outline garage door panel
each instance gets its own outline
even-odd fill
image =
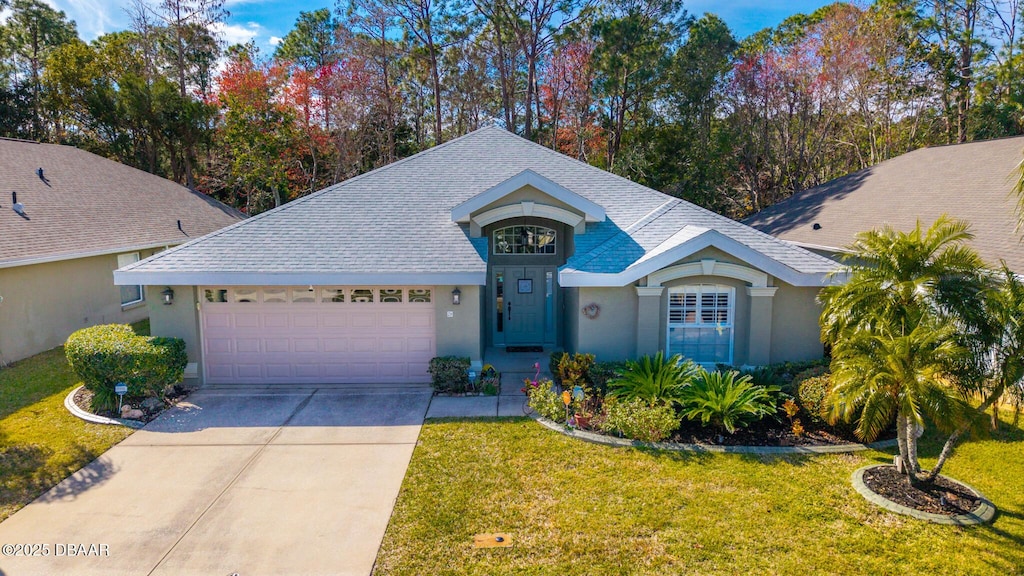
[[[323,340],[323,344],[324,352],[329,353],[343,353],[349,351],[349,342],[348,338],[326,337]]]
[[[410,337],[406,339],[406,343],[409,353],[415,355],[433,355],[434,346],[434,342],[433,338],[427,337]]]
[[[234,325],[238,328],[258,328],[260,325],[260,314],[255,312],[251,313],[240,313],[242,312],[234,314]]]
[[[318,338],[295,338],[293,341],[295,353],[314,353],[319,351],[319,346],[320,342]]]
[[[263,326],[266,328],[288,328],[289,324],[289,315],[287,314],[276,313],[270,314],[265,313],[263,316]]]
[[[379,376],[382,378],[389,378],[404,379],[407,374],[407,368],[405,362],[397,363],[391,363],[383,362],[379,364]]]
[[[238,378],[243,379],[254,379],[259,380],[262,376],[262,366],[259,364],[236,364],[235,367]]]
[[[264,351],[268,353],[285,353],[290,351],[290,339],[286,338],[264,338]]]
[[[408,314],[406,318],[408,327],[411,328],[430,328],[432,333],[434,317],[432,310],[430,313],[417,312]]]
[[[350,317],[351,321],[351,326],[355,328],[375,328],[377,324],[377,314],[373,312],[360,312],[356,313],[352,313]],[[361,304],[365,306],[367,304]]]
[[[379,340],[379,351],[383,353],[400,353],[405,351],[405,339],[400,337],[381,337]]]
[[[403,289],[400,302],[353,302],[351,290],[346,288],[343,301],[291,302],[294,290],[250,288],[250,302],[239,302],[231,288],[226,302],[205,302],[201,310],[205,369],[210,383],[325,383],[428,382],[427,364],[435,352],[435,312],[433,302],[408,302],[409,290]],[[369,290],[375,298],[380,289]]]
[[[303,313],[305,314],[297,314],[293,315],[293,327],[307,329],[312,328],[314,329],[318,327],[318,317],[314,314]]]
[[[235,351],[238,353],[260,353],[260,340],[257,338],[239,338],[235,340]]]

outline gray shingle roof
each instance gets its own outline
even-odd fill
[[[73,147],[0,138],[0,267],[147,246],[174,245],[204,235],[240,220],[243,215],[210,198],[165,179]],[[25,206],[26,219],[12,211],[12,191],[17,192],[17,201]],[[43,168],[43,179],[36,171]]]
[[[264,281],[300,282],[303,274],[336,274],[333,281],[342,282],[345,275],[375,274],[416,275],[471,274],[482,280],[486,267],[487,239],[470,237],[468,225],[452,222],[452,208],[528,169],[605,208],[605,221],[586,223],[586,234],[576,236],[576,252],[566,267],[583,271],[621,271],[687,225],[705,226],[730,235],[799,272],[814,274],[830,270],[836,264],[728,219],[565,156],[496,127],[487,127],[377,170],[358,176],[127,268],[118,277],[140,279],[140,274],[170,280],[175,273],[192,274],[191,279],[220,273],[222,282],[234,275],[238,283],[253,283],[259,274]]]
[[[1016,213],[1011,191],[1016,177],[1014,172],[1024,156],[1024,136],[995,140],[920,149],[799,193],[748,218],[745,222],[756,228],[785,240],[808,245],[840,249],[850,245],[858,232],[869,230],[887,224],[904,231],[914,228],[918,218],[926,227],[943,214],[970,221],[975,237],[971,244],[987,262],[996,266],[1001,258],[1017,273],[1024,271],[1024,247],[1020,242],[1021,234],[1015,232]]]

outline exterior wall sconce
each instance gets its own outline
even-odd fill
[[[461,292],[459,288],[455,287],[451,293],[452,297],[452,305],[460,305],[461,297]]]
[[[161,293],[164,305],[172,305],[174,296],[174,291],[169,287],[168,287],[163,291]]]

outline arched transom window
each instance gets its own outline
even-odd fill
[[[497,229],[493,235],[494,254],[556,254],[556,231],[547,227],[530,225],[517,225]]]

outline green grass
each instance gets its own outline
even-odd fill
[[[931,525],[876,509],[855,492],[848,481],[853,470],[868,463],[891,462],[891,455],[875,452],[842,455],[771,457],[674,453],[614,448],[582,442],[548,431],[529,419],[429,421],[423,428],[377,560],[375,574],[919,574],[1021,574],[1024,566],[1024,430],[1007,427],[989,439],[964,444],[947,465],[947,474],[971,484],[995,502],[1001,512],[992,526],[964,528]],[[507,549],[472,549],[474,533],[509,532],[515,546]],[[923,444],[923,455],[936,456],[939,446],[934,439]]]
[[[87,423],[71,415],[62,404],[68,393],[82,383],[69,369],[62,347],[58,347],[0,369],[0,522],[66,477],[91,461],[131,433],[128,428]],[[150,323],[146,320],[132,325],[136,332],[148,334]]]

